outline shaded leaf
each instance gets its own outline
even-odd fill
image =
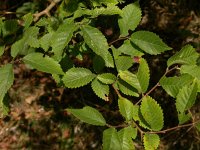
[[[86,43],[94,52],[95,53],[103,58],[104,62],[105,60],[105,65],[108,67],[114,67],[113,59],[111,54],[110,54],[108,50],[109,48],[107,41],[105,37],[97,28],[87,25],[82,28],[83,36],[84,39]]]
[[[75,88],[83,86],[87,84],[92,81],[95,77],[96,75],[92,73],[89,69],[83,68],[72,68],[68,70],[65,74],[63,78],[63,81],[66,87],[71,88]]]
[[[140,109],[141,111],[141,113],[144,119],[148,125],[152,130],[158,131],[162,129],[163,127],[164,121],[163,112],[160,106],[159,105],[155,100],[148,96],[145,96],[142,100]]]
[[[4,52],[5,45],[0,45],[0,56],[2,56]]]
[[[101,113],[97,110],[91,107],[87,106],[81,109],[67,109],[67,111],[68,111],[74,115],[76,117],[82,121],[87,123],[90,124],[95,125],[102,126],[106,125],[106,122],[104,118]]]
[[[178,52],[174,55],[168,59],[167,63],[168,67],[174,64],[180,64],[195,65],[196,63],[196,61],[199,56],[199,55],[191,45],[187,45],[185,46]]]
[[[168,50],[172,49],[166,45],[156,34],[148,31],[138,31],[134,33],[131,36],[131,41],[141,49],[147,53],[152,55],[156,55]]]
[[[175,77],[162,77],[159,82],[163,89],[171,96],[175,98],[177,95],[180,89],[184,86],[190,84],[193,80],[194,78],[191,76],[187,74],[184,74],[178,77],[174,76]]]
[[[115,128],[110,128],[105,130],[104,129],[103,136],[103,150],[122,150],[121,145],[121,143],[117,132]]]
[[[48,33],[46,34],[39,39],[39,41],[42,49],[43,48],[46,52],[48,50],[51,45],[51,41],[53,34],[54,33]]]
[[[143,138],[143,139],[145,150],[156,150],[158,148],[160,140],[159,136],[156,134],[151,134],[145,133],[144,137]]]
[[[10,88],[12,85],[14,81],[13,65],[9,64],[7,64],[3,66],[0,69],[0,106],[5,114],[6,115],[8,111],[8,108],[5,101],[5,99],[6,101],[5,96],[7,92]]]
[[[41,53],[31,53],[27,55],[23,58],[23,60],[24,62],[34,68],[40,71],[52,74],[64,74],[59,63],[53,59],[48,56],[43,57],[43,54]]]
[[[141,20],[141,10],[138,2],[134,2],[136,3],[132,3],[126,6],[122,9],[123,13],[122,13],[121,17],[118,22],[120,30],[121,36],[125,36],[128,35],[128,30],[133,30],[131,31],[135,30],[135,29],[139,24]]]
[[[97,79],[94,79],[91,84],[91,86],[95,94],[99,97],[107,101],[107,98],[109,94],[109,86],[105,84],[104,84]]]
[[[178,113],[178,116],[179,124],[183,124],[190,120],[191,119],[191,115],[188,113],[189,114],[182,113]]]

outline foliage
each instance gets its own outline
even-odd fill
[[[1,66],[0,71],[0,105],[5,115],[9,112],[5,96],[14,81],[13,65],[18,61],[21,61],[29,67],[33,69],[51,74],[58,84],[67,88],[78,88],[90,85],[95,94],[101,99],[105,101],[111,101],[109,95],[115,93],[117,98],[113,98],[114,101],[118,100],[118,108],[119,112],[124,118],[123,126],[120,126],[121,130],[117,130],[117,126],[110,125],[98,110],[87,105],[81,109],[65,109],[69,112],[84,122],[94,125],[109,127],[103,131],[103,150],[130,150],[135,149],[133,141],[140,136],[136,133],[140,131],[145,150],[157,149],[160,141],[158,134],[163,133],[164,121],[163,109],[159,103],[160,96],[152,98],[148,95],[156,88],[160,85],[175,101],[179,122],[180,125],[185,123],[192,118],[188,113],[195,102],[197,95],[200,90],[200,68],[197,62],[199,55],[191,45],[186,45],[177,53],[169,58],[167,62],[167,68],[165,73],[157,84],[152,89],[150,86],[150,69],[147,58],[148,55],[157,55],[173,49],[163,42],[157,34],[147,31],[138,31],[137,28],[142,18],[142,13],[138,2],[127,4],[123,1],[111,0],[89,0],[85,1],[79,0],[74,1],[64,0],[62,1],[58,0],[51,4],[55,7],[55,3],[60,4],[55,16],[49,17],[42,16],[49,13],[49,7],[42,13],[28,13],[23,16],[16,19],[7,20],[3,18],[0,19],[0,33],[3,38],[3,44],[0,45],[0,55],[4,55],[5,47],[10,44],[11,48],[10,54],[13,60]],[[108,42],[108,37],[105,33],[101,32],[97,24],[97,19],[110,16],[116,19],[114,23],[119,29],[120,36],[114,41]],[[89,60],[87,67],[77,64],[75,60],[83,61],[86,55]],[[171,77],[166,76],[173,70],[179,71],[179,73]],[[115,42],[123,39],[123,44],[116,46]],[[16,34],[12,37],[7,44],[6,37]],[[23,11],[24,4],[18,11]],[[177,128],[182,127],[178,124]],[[136,99],[138,96],[140,100]]]

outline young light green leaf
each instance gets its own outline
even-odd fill
[[[191,85],[186,85],[181,89],[180,90],[178,94],[177,93],[176,105],[177,111],[180,113],[184,113],[185,110],[186,112],[186,110],[191,108],[195,102],[197,94],[198,87],[196,82],[192,82],[194,83]]]
[[[163,127],[164,121],[163,112],[160,106],[159,105],[154,99],[149,96],[145,96],[142,100],[141,106],[140,108],[142,116],[146,122],[149,127],[153,130],[158,131],[162,129]]]
[[[111,84],[115,82],[116,80],[117,79],[115,75],[111,73],[104,73],[97,76],[98,81],[99,79],[102,83],[107,84]]]
[[[4,52],[5,45],[0,45],[0,56],[2,56]]]
[[[140,63],[137,74],[136,75],[138,79],[141,89],[141,92],[144,93],[145,93],[148,87],[150,78],[150,71],[147,63],[145,59],[141,58],[140,61]]]
[[[60,60],[64,49],[70,41],[72,37],[74,32],[76,31],[77,27],[75,24],[72,23],[68,24],[70,23],[65,23],[61,25],[60,25],[58,29],[53,35],[51,41],[52,51],[53,51],[55,55],[57,60]]]
[[[144,137],[143,138],[143,139],[145,150],[156,150],[158,147],[160,142],[160,138],[159,137],[157,134],[151,134],[145,133]]]
[[[24,24],[24,29],[27,29],[31,24],[33,20],[33,14],[31,13],[29,13],[23,16]]]
[[[139,97],[139,95],[137,91],[137,89],[136,89],[132,86],[126,82],[120,79],[118,79],[117,84],[120,91],[126,95],[135,96],[135,97]]]
[[[24,62],[34,68],[40,71],[41,71],[52,74],[64,74],[61,68],[61,67],[58,62],[48,56],[43,57],[43,55],[44,54],[36,52],[38,53],[31,53],[25,56],[23,59]]]
[[[103,150],[122,150],[121,143],[117,132],[115,128],[111,128],[104,130],[103,135]]]
[[[39,46],[39,40],[37,38],[39,32],[39,28],[34,26],[30,27],[25,30],[23,38],[28,45],[35,48],[39,48],[40,44]]]
[[[94,52],[95,53],[103,58],[105,62],[105,65],[108,67],[114,67],[114,64],[112,56],[109,52],[108,50],[109,48],[107,41],[105,37],[98,29],[88,25],[87,25],[82,28],[83,36],[84,39],[86,43]]]
[[[132,119],[133,111],[133,103],[131,103],[128,99],[120,97],[118,100],[118,102],[119,110],[123,117],[125,117],[126,121],[130,121]]]
[[[97,79],[94,79],[91,84],[91,86],[95,94],[99,97],[107,101],[109,99],[107,98],[109,94],[109,86],[105,84],[104,84]]]
[[[141,88],[138,80],[136,75],[134,74],[129,71],[125,70],[126,71],[120,71],[118,75],[119,75],[120,78],[135,88],[139,91],[141,91]]]
[[[128,127],[126,127],[122,129],[118,132],[118,134],[120,141],[122,149],[123,150],[133,150],[135,149],[132,139],[133,136],[135,138],[137,134],[137,129],[134,128],[130,126]]]
[[[136,26],[137,27],[141,20],[141,10],[138,2],[134,2],[136,3],[132,3],[126,6],[122,9],[123,13],[122,13],[121,17],[118,22],[120,30],[121,36],[125,36],[128,35],[128,30],[135,30]]]
[[[41,48],[43,48],[46,52],[49,48],[51,43],[51,38],[52,40],[53,33],[48,33],[46,34],[39,39],[39,44],[40,42]]]
[[[174,55],[168,59],[167,63],[168,67],[174,64],[179,64],[194,65],[196,64],[196,61],[199,56],[199,55],[191,45],[187,45],[185,46],[178,52]]]
[[[3,66],[0,69],[0,106],[3,110],[3,112],[7,113],[4,110],[8,108],[6,107],[4,99],[7,92],[12,85],[14,81],[13,65],[9,64],[7,64]]]
[[[115,59],[115,63],[118,73],[120,71],[124,71],[128,69],[133,65],[133,61],[131,57],[129,56],[119,56],[117,57],[119,58]]]
[[[125,55],[130,55],[131,57],[136,56],[140,56],[144,55],[144,53],[140,51],[135,47],[134,46],[130,41],[131,40],[126,40],[123,45],[118,48],[117,50],[121,52],[122,53],[127,54]]]
[[[148,31],[138,31],[136,32],[131,35],[131,41],[142,50],[149,54],[154,55],[160,54],[161,53],[167,50],[168,50],[172,49],[166,45],[156,34]]]
[[[200,80],[200,66],[194,65],[182,65],[180,69],[180,70],[182,74],[186,73]]]
[[[91,107],[87,106],[81,109],[67,109],[67,111],[68,111],[74,115],[76,117],[82,121],[87,123],[90,124],[99,126],[103,126],[106,125],[106,122],[104,118],[101,113],[97,110]]]
[[[68,70],[65,74],[63,78],[63,81],[66,87],[71,88],[75,88],[80,87],[86,85],[94,79],[96,75],[92,73],[89,69],[83,68],[72,68]]]
[[[193,80],[194,78],[191,76],[187,74],[184,74],[178,77],[174,76],[175,77],[165,77],[165,76],[161,78],[159,82],[163,89],[171,96],[175,98],[177,95],[180,89],[184,86],[190,84]]]

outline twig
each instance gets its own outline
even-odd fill
[[[134,105],[137,105],[142,101],[143,97],[147,96],[151,93],[159,86],[160,86],[159,82],[157,82],[156,85],[153,86],[147,93],[142,96],[142,98]],[[178,66],[176,66],[170,69],[167,68],[163,76],[165,76],[172,71],[178,68]]]
[[[62,0],[52,0],[50,4],[47,8],[42,11],[38,13],[35,13],[34,15],[34,19],[35,23],[42,15],[47,15],[48,17],[52,16],[50,14],[51,9],[58,3]]]
[[[0,11],[0,15],[5,15],[18,14],[26,14],[22,12],[17,12],[5,11]]]
[[[107,127],[112,128],[122,128],[130,126],[127,124],[122,124],[114,126],[109,124],[106,124]]]
[[[129,36],[124,36],[126,37],[121,37],[116,39],[113,41],[112,41],[109,43],[107,44],[110,46],[114,43],[121,40],[125,40],[131,37]]]
[[[148,132],[146,133],[155,134],[160,134],[161,132],[161,134],[174,130],[187,127],[192,126],[193,126],[198,123],[200,122],[200,120],[195,121],[197,122],[188,123],[190,124],[181,125],[167,129],[160,131],[156,131]]]
[[[119,90],[115,88],[113,83],[112,86],[115,91],[119,97],[122,97],[119,91],[117,91]]]

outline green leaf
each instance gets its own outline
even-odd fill
[[[178,116],[179,124],[183,124],[190,120],[191,119],[191,115],[188,113],[189,114],[182,113],[178,113]]]
[[[118,8],[118,6],[113,5],[108,5],[105,9],[104,7],[96,8],[93,10],[91,10],[89,14],[93,16],[92,17],[96,18],[97,17],[100,15],[115,15],[120,14],[118,15],[122,14],[122,10]]]
[[[160,140],[159,136],[156,134],[151,134],[145,133],[144,137],[143,138],[143,139],[145,150],[156,150],[158,148]]]
[[[196,64],[196,61],[199,56],[199,55],[191,45],[187,45],[185,46],[178,52],[174,55],[168,59],[167,63],[168,67],[174,64],[179,64],[194,65]]]
[[[62,70],[60,64],[59,66],[58,62],[48,56],[43,57],[43,54],[41,53],[31,53],[27,55],[23,58],[23,60],[24,62],[34,68],[40,71],[52,74],[64,74]]]
[[[172,49],[166,45],[156,34],[148,31],[138,31],[134,33],[131,36],[131,40],[134,44],[147,53],[152,55],[156,55],[161,53],[167,50],[168,50]]]
[[[10,35],[15,34],[18,29],[18,24],[17,19],[8,19],[4,21],[2,25],[2,31],[3,37],[9,36]]]
[[[118,56],[117,60],[116,58],[115,60],[115,64],[118,71],[119,73],[119,71],[123,71],[128,69],[133,65],[133,61],[131,57],[129,56]]]
[[[135,30],[135,29],[139,24],[141,20],[141,10],[138,2],[134,2],[136,3],[132,3],[126,6],[122,9],[123,13],[122,13],[121,17],[118,22],[120,30],[121,36],[125,36],[128,35],[128,30],[133,30],[131,31]]]
[[[61,25],[60,25],[58,29],[53,35],[51,41],[52,50],[54,53],[57,60],[60,60],[64,49],[66,47],[70,41],[72,37],[74,32],[77,30],[77,26],[75,24],[71,23],[72,24],[66,23]]]
[[[74,115],[76,117],[82,121],[87,123],[90,124],[99,126],[103,126],[106,125],[106,122],[104,118],[101,113],[97,110],[91,107],[87,106],[81,109],[67,109],[67,111],[68,111]]]
[[[136,89],[132,86],[126,82],[120,79],[119,78],[117,84],[118,86],[120,91],[126,95],[135,96],[135,97],[139,97],[139,94],[137,93],[137,89]]]
[[[82,28],[83,36],[84,39],[86,43],[94,52],[95,53],[103,58],[105,62],[105,65],[108,67],[114,67],[114,64],[112,56],[109,52],[108,50],[109,48],[107,41],[103,34],[96,28],[88,25],[87,25]]]
[[[0,45],[0,56],[2,56],[4,52],[5,45]]]
[[[11,56],[15,58],[21,51],[26,51],[28,48],[29,47],[24,37],[23,39],[21,39],[15,42],[11,47]]]
[[[102,83],[107,84],[111,84],[115,82],[116,80],[117,79],[115,75],[111,73],[104,73],[97,76],[98,81],[99,79]]]
[[[93,90],[96,95],[101,98],[107,101],[108,100],[109,90],[109,86],[105,84],[104,84],[97,79],[94,79],[91,84]]]
[[[4,99],[6,94],[9,89],[13,84],[14,80],[13,65],[9,64],[7,64],[3,66],[0,69],[0,107],[3,109],[3,112],[6,114],[6,113],[8,111],[4,111],[5,110],[7,109],[7,106],[5,104],[5,99]]]
[[[93,67],[95,71],[95,72],[100,73],[104,68],[105,67],[105,63],[103,59],[101,59],[103,58],[97,55],[95,55],[95,57],[93,59]]]
[[[99,6],[101,6],[103,4],[107,5],[112,4],[114,5],[118,3],[118,1],[116,0],[90,0],[92,3],[94,7]]]
[[[134,56],[140,56],[144,55],[144,53],[140,51],[135,47],[134,46],[130,41],[131,40],[126,40],[123,45],[118,48],[117,50],[121,52],[122,53],[127,54],[125,55],[129,55],[133,57]]]
[[[141,89],[141,92],[145,93],[146,92],[149,85],[150,75],[150,71],[147,63],[145,59],[141,58],[143,59],[140,59],[140,63],[137,74],[136,75],[138,79]]]
[[[186,73],[200,80],[200,66],[194,65],[182,65],[180,69],[180,70],[182,74]]]
[[[119,75],[120,78],[135,88],[139,91],[141,91],[141,88],[138,80],[136,75],[134,74],[129,71],[125,70],[126,71],[120,71],[118,75]]]
[[[196,129],[200,132],[200,122],[199,122],[195,124]]]
[[[92,81],[95,77],[95,73],[94,75],[89,69],[83,68],[72,68],[68,70],[65,74],[63,78],[63,81],[66,87],[71,88],[75,88],[83,86],[87,84]]]
[[[119,110],[123,117],[125,117],[126,121],[130,121],[132,119],[133,111],[133,103],[128,100],[128,99],[120,97],[118,100],[118,102]]]
[[[40,42],[41,48],[42,48],[46,51],[48,51],[49,48],[51,44],[51,40],[53,35],[53,33],[48,33],[46,34],[39,39],[39,44]]]
[[[165,76],[161,78],[159,82],[163,89],[171,96],[175,98],[177,95],[180,89],[184,86],[190,84],[193,80],[194,78],[191,76],[187,74],[184,74],[178,77],[174,76],[175,77],[165,77]]]
[[[132,139],[133,136],[135,138],[137,134],[137,129],[134,128],[130,126],[125,128],[124,128],[119,131],[118,133],[119,139],[120,137],[120,141],[122,148],[122,150],[133,150],[135,149]]]
[[[198,87],[196,82],[195,82],[191,85],[187,85],[182,88],[177,95],[176,104],[177,111],[180,113],[184,113],[184,111],[191,108],[195,102],[197,94]]]
[[[110,128],[105,130],[104,129],[103,136],[103,150],[122,150],[121,145],[121,143],[117,132],[115,128]]]
[[[39,39],[38,41],[37,36],[39,33],[39,28],[34,26],[32,27],[30,27],[25,30],[23,38],[29,46],[36,48],[39,48],[40,44],[39,46]]]
[[[164,120],[163,116],[163,112],[160,106],[159,105],[155,100],[148,96],[145,96],[142,100],[141,106],[140,108],[142,116],[148,125],[146,126],[148,126],[153,130],[158,131],[162,129],[163,128]]]
[[[29,13],[23,16],[24,24],[24,29],[26,30],[31,24],[33,20],[33,14],[31,13]]]

